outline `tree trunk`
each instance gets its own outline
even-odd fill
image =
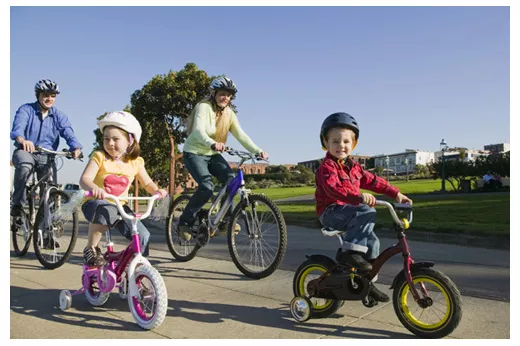
[[[135,194],[134,192],[134,197],[138,197],[139,195],[138,190],[139,192],[139,185],[137,177],[135,177],[134,180],[134,188]],[[134,206],[133,208],[134,212],[139,213],[139,205],[138,200],[134,200]]]
[[[170,135],[170,146],[171,150],[170,155],[170,169],[169,190],[169,194],[172,198],[173,197],[175,193],[175,146],[174,137]]]

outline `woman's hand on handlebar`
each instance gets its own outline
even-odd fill
[[[212,150],[220,152],[223,152],[226,148],[225,144],[223,143],[215,142],[217,143],[212,144],[211,147]]]
[[[268,153],[262,151],[262,152],[258,154],[258,157],[263,160],[267,160],[269,156],[268,157]]]
[[[395,199],[397,203],[409,203],[411,206],[413,203],[413,201],[408,197],[407,196],[400,193],[399,192]]]

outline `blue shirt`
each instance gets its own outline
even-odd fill
[[[75,135],[68,117],[61,111],[54,107],[49,108],[47,117],[42,120],[42,114],[39,108],[38,102],[23,104],[17,111],[13,122],[13,126],[10,135],[11,139],[15,140],[18,136],[20,136],[27,140],[32,141],[35,146],[38,146],[56,151],[59,145],[60,136],[66,140],[70,151],[82,147]],[[14,144],[18,149],[22,146],[15,141]]]

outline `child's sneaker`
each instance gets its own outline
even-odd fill
[[[337,259],[339,263],[350,265],[362,271],[369,271],[372,269],[372,265],[364,259],[362,252],[349,250],[345,252],[338,253]]]
[[[368,295],[369,295],[375,300],[379,302],[389,302],[390,300],[389,296],[382,292],[372,283],[370,287]]]
[[[88,246],[83,250],[84,261],[87,265],[92,266],[101,266],[105,264],[106,263],[105,259],[104,259],[100,249],[96,245],[95,250],[92,247]]]

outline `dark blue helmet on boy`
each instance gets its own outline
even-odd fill
[[[324,120],[321,127],[320,136],[320,140],[323,148],[325,148],[324,141],[325,137],[327,133],[331,128],[335,128],[339,127],[351,129],[355,134],[355,138],[357,142],[359,135],[359,127],[355,118],[347,113],[342,112],[338,112],[330,115]]]

